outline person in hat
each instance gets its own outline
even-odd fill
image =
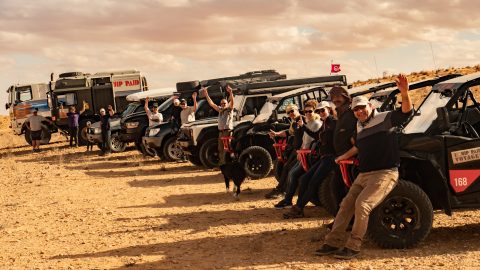
[[[181,126],[181,116],[182,108],[180,107],[180,103],[181,103],[177,96],[172,96],[174,97],[173,101],[173,105],[171,109],[171,115],[169,120],[172,121],[173,125],[173,128],[174,132],[178,131]]]
[[[87,103],[83,100],[83,106],[81,111],[79,112],[76,111],[76,107],[74,106],[70,106],[69,108],[69,112],[67,113],[69,130],[70,140],[70,142],[69,147],[74,147],[72,146],[78,147],[79,124],[79,119],[80,115],[84,113],[87,107]],[[74,142],[75,144],[72,143]]]
[[[150,110],[148,106],[149,102],[149,97],[146,97],[144,107],[146,113],[149,120],[149,126],[151,127],[160,124],[162,121],[163,123],[163,116],[162,114],[158,112],[158,105],[157,103],[153,103],[152,110]]]
[[[323,181],[337,165],[335,163],[335,153],[333,143],[333,136],[336,124],[336,120],[332,114],[333,111],[330,104],[323,100],[314,111],[319,114],[323,123],[318,132],[314,132],[307,128],[305,125],[302,127],[304,131],[317,139],[317,145],[315,150],[318,156],[318,159],[304,175],[300,177],[299,181],[298,198],[296,204],[292,207],[290,211],[284,214],[284,218],[297,218],[304,217],[303,209],[307,204],[316,194],[320,185]],[[295,193],[295,190],[291,190],[290,193]]]
[[[408,91],[409,87],[407,77],[401,74],[396,79],[396,83],[401,95],[402,102],[401,109],[388,112],[377,112],[367,98],[363,96],[355,97],[352,101],[352,106],[355,116],[358,120],[356,127],[356,134],[354,139],[355,145],[345,153],[336,158],[336,162],[350,158],[358,154],[359,166],[359,173],[342,202],[335,218],[332,230],[326,235],[324,245],[316,251],[316,255],[323,255],[334,254],[334,258],[345,259],[351,259],[359,254],[362,242],[367,230],[370,212],[379,205],[397,184],[399,176],[398,169],[400,161],[396,128],[404,124],[413,113],[413,108]],[[347,228],[353,216],[355,217],[351,234],[347,234]],[[348,235],[348,240],[343,244]]]
[[[181,99],[180,102],[180,106],[182,110],[180,114],[181,122],[181,124],[183,124],[195,121],[195,113],[197,109],[197,102],[196,98],[197,96],[197,92],[192,93],[193,105],[192,107],[187,105],[187,101],[185,99]]]
[[[215,110],[219,112],[218,119],[218,128],[219,132],[218,145],[219,161],[219,165],[225,164],[224,149],[223,144],[222,137],[226,136],[230,136],[233,129],[234,107],[234,97],[232,88],[228,84],[226,90],[229,96],[229,101],[225,98],[220,101],[220,105],[216,105],[210,97],[206,88],[203,89],[205,97],[209,105]]]
[[[25,121],[26,127],[29,129],[30,133],[30,137],[32,144],[32,151],[35,152],[39,152],[40,150],[40,145],[42,137],[42,126],[43,126],[42,122],[48,122],[52,124],[53,126],[53,122],[46,118],[42,116],[38,115],[38,108],[34,108],[34,109],[31,116]]]

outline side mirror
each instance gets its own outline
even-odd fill
[[[272,119],[274,121],[278,121],[278,114],[276,110],[272,110],[271,120]]]
[[[254,116],[257,117],[258,115],[258,113],[257,108],[254,108]]]
[[[5,106],[5,107],[7,111],[10,107],[10,103],[6,103]]]
[[[451,126],[448,112],[447,108],[443,107],[441,107],[436,109],[437,115],[436,123],[441,132],[449,130]]]

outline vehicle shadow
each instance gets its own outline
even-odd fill
[[[126,170],[116,171],[112,169],[125,168],[121,166],[112,167],[112,165],[108,163],[105,164],[97,166],[105,166],[105,169],[110,169],[107,171],[87,171],[86,174],[93,177],[107,178],[116,177],[127,177],[144,176],[148,176],[161,175],[163,179],[173,175],[182,175],[186,173],[198,172],[203,171],[197,167],[191,166],[187,167],[183,167],[167,168],[163,167],[159,164],[158,168],[145,169],[140,166],[138,169],[125,171]],[[84,167],[83,165],[79,167]]]
[[[218,183],[224,183],[223,179],[217,175],[202,175],[204,176],[186,177],[171,178],[153,179],[143,180],[129,181],[128,184],[132,187],[140,187],[144,188],[157,187],[163,187],[181,185],[200,185]]]
[[[232,195],[224,192],[209,192],[207,193],[196,193],[173,195],[168,196],[164,197],[165,202],[163,203],[150,204],[129,206],[121,207],[119,208],[161,208],[182,207],[186,207],[206,205],[215,205],[228,203],[232,203],[233,199]],[[245,187],[240,196],[241,202],[249,202],[253,201],[264,200],[263,195],[271,189],[250,189]]]
[[[154,255],[162,255],[164,259],[153,262],[142,263],[130,262],[116,269],[228,269],[235,267],[254,267],[267,266],[274,269],[288,266],[301,268],[308,265],[317,264],[322,268],[322,264],[332,264],[341,262],[330,256],[322,257],[314,256],[314,250],[321,245],[321,240],[313,237],[322,233],[323,228],[291,229],[281,229],[250,234],[236,235],[217,237],[207,237],[191,240],[181,240],[173,242],[139,245],[97,252],[52,256],[50,260],[113,257],[132,257]],[[468,224],[463,226],[434,228],[430,236],[416,248],[405,250],[388,249],[382,250],[367,240],[360,256],[351,261],[351,263],[366,261],[370,263],[390,261],[396,258],[407,258],[406,264],[410,264],[412,260],[417,260],[422,257],[444,255],[445,249],[432,248],[440,241],[449,241],[449,254],[463,254],[480,250],[480,243],[472,235],[480,230],[480,224]]]
[[[213,227],[242,224],[246,226],[250,224],[266,224],[292,222],[307,220],[313,218],[320,223],[325,223],[330,222],[333,218],[322,208],[313,206],[305,208],[306,217],[301,219],[291,220],[283,219],[283,213],[289,210],[279,211],[273,208],[255,208],[246,210],[203,211],[188,213],[176,214],[157,216],[153,217],[149,216],[141,218],[130,219],[126,218],[120,218],[115,220],[118,224],[118,228],[125,227],[126,229],[108,233],[108,235],[129,233],[136,232],[159,231],[180,230],[192,230],[192,234],[207,230]],[[127,222],[141,219],[148,219],[151,226],[147,226],[140,229],[136,229],[129,226]],[[155,219],[159,220],[155,225]]]

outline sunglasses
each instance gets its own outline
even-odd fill
[[[292,111],[287,112],[287,114],[291,114],[295,112],[295,110],[290,110]]]
[[[353,109],[354,112],[356,112],[360,110],[364,110],[366,107],[366,105],[361,105],[357,106],[354,108]]]
[[[303,112],[308,113],[313,113],[313,110],[306,110]]]
[[[323,113],[327,110],[324,108],[319,109],[315,110],[316,113]]]

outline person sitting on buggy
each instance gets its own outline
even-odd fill
[[[288,208],[292,206],[292,201],[295,191],[298,186],[298,179],[306,172],[300,161],[302,159],[301,155],[297,153],[297,157],[295,162],[292,168],[288,173],[288,185],[287,192],[284,199],[277,203],[274,207],[278,209]],[[297,129],[303,130],[304,124],[310,131],[317,132],[321,128],[322,124],[321,120],[319,115],[314,112],[314,111],[318,103],[314,100],[310,100],[306,102],[304,107],[305,117],[300,117],[297,123]],[[315,138],[305,132],[303,132],[301,149],[310,149]],[[293,193],[290,191],[294,190]]]
[[[284,214],[284,218],[299,218],[304,216],[303,210],[307,203],[312,200],[317,192],[322,181],[334,170],[337,165],[335,163],[335,153],[333,143],[333,135],[336,125],[336,121],[332,107],[328,102],[323,101],[316,107],[318,108],[314,111],[319,114],[323,123],[321,128],[317,132],[313,132],[304,125],[301,127],[305,132],[316,139],[315,145],[313,148],[314,153],[310,154],[310,158],[312,165],[304,175],[299,178],[299,186],[297,202],[291,209],[291,211]],[[288,193],[294,194],[297,188],[292,186]]]
[[[278,182],[277,186],[264,196],[265,198],[270,199],[278,198],[284,194],[286,190],[286,184],[289,172],[293,166],[296,160],[296,150],[300,149],[302,143],[301,138],[303,134],[301,132],[297,127],[297,121],[301,116],[297,105],[293,104],[287,105],[285,110],[287,114],[288,119],[290,122],[290,127],[285,130],[276,132],[270,129],[269,135],[273,140],[277,137],[286,138],[286,145],[285,149],[282,154],[284,162],[277,162],[275,170],[275,177]]]

